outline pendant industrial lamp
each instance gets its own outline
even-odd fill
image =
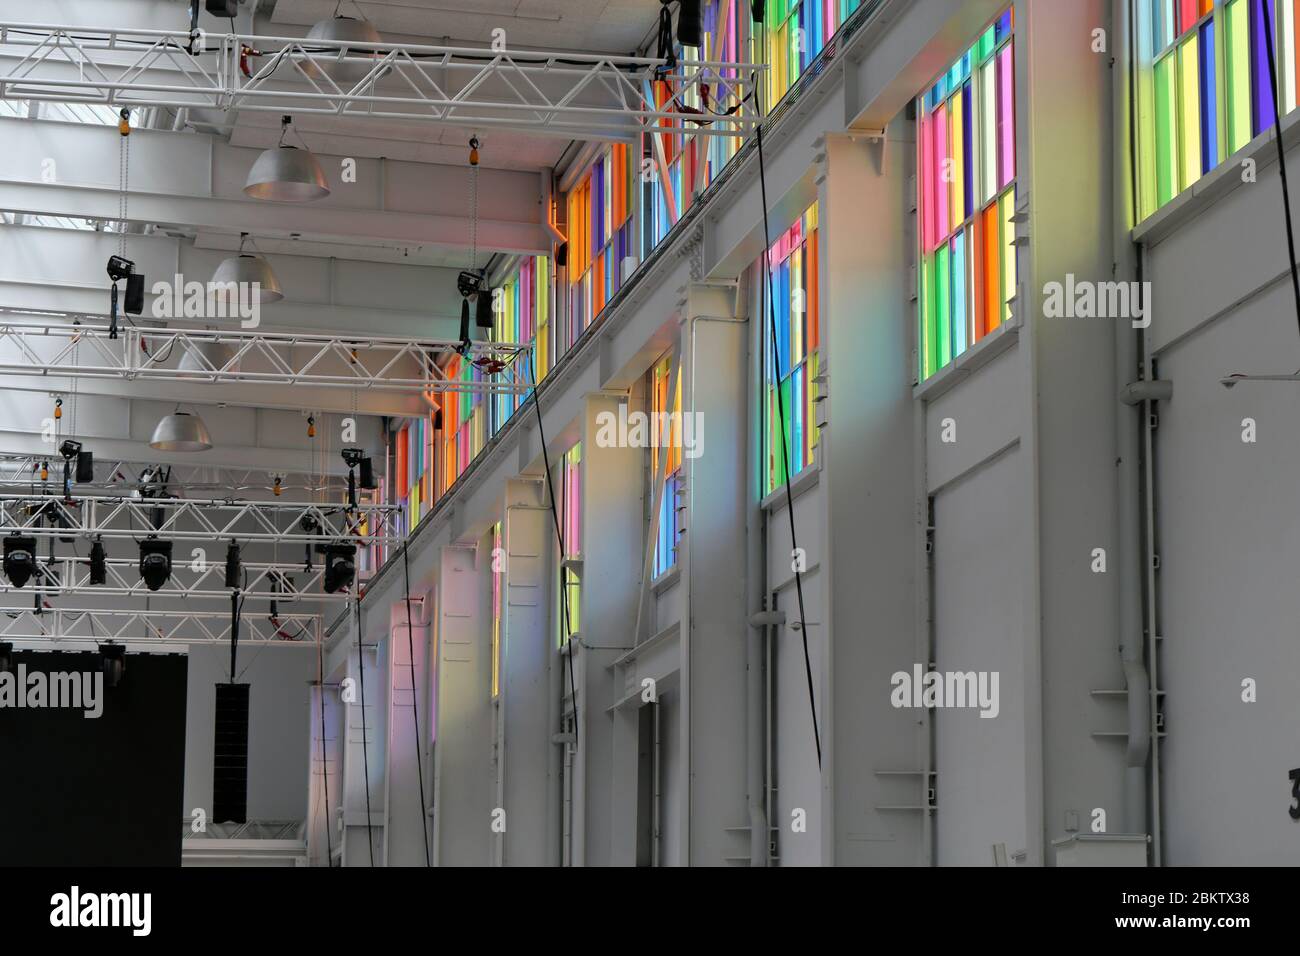
[[[212,279],[212,286],[216,288],[216,294],[232,296],[239,295],[238,289],[247,288],[256,292],[256,301],[263,305],[277,302],[285,297],[268,261],[258,251],[247,233],[241,233],[239,249],[237,255],[226,259],[217,267]],[[253,246],[253,252],[245,252],[245,245]],[[254,298],[248,295],[250,301]]]
[[[322,168],[305,144],[301,149],[284,143],[292,122],[292,116],[284,115],[281,121],[280,144],[261,153],[250,171],[244,190],[245,194],[256,199],[278,202],[305,202],[320,199],[329,194]]]
[[[362,57],[372,59],[380,57],[378,51],[353,51],[344,46],[337,51],[333,50],[313,54],[312,60],[302,64],[303,73],[315,79],[326,75],[341,87],[354,86],[368,75],[373,66],[358,59]],[[333,17],[316,22],[307,34],[305,45],[310,48],[312,41],[335,43],[355,43],[380,44],[383,38],[373,24],[362,15],[360,19],[339,14],[341,2],[336,5]]]
[[[197,415],[181,412],[178,408],[175,412],[163,417],[156,427],[149,444],[152,449],[164,451],[196,452],[210,450],[213,446],[210,435],[205,425]]]

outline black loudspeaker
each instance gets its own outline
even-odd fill
[[[124,304],[124,311],[129,314],[138,315],[143,312],[144,304],[145,275],[134,273],[126,278],[126,288]]]
[[[216,684],[212,820],[219,823],[230,822],[247,823],[248,747],[250,684]]]
[[[359,467],[359,486],[364,489],[371,490],[378,488],[375,478],[372,458],[366,457],[361,460]]]
[[[94,481],[93,453],[89,451],[80,451],[77,456],[75,479],[77,483],[90,483]]]
[[[568,242],[562,242],[557,245],[555,253],[555,264],[557,268],[567,266],[567,262]]]
[[[493,311],[493,293],[491,289],[486,289],[477,295],[475,321],[478,328],[492,328],[494,316]]]
[[[702,20],[700,0],[680,0],[679,17],[677,27],[677,40],[685,46],[702,47]]]
[[[206,0],[205,8],[208,13],[214,16],[222,18],[230,18],[236,16],[237,12],[237,4],[238,0]]]
[[[762,23],[765,18],[765,0],[752,0],[751,6],[752,20],[756,23]]]

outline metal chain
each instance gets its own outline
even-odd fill
[[[471,270],[477,269],[477,238],[478,216],[478,165],[474,163],[471,167],[471,240],[472,244],[471,261]]]
[[[126,225],[128,210],[129,154],[129,135],[120,136],[119,153],[119,168],[120,172],[119,193],[119,213],[118,228],[119,234],[118,251],[120,256],[125,258],[126,250]]]

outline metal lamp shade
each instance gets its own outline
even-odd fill
[[[274,274],[267,260],[263,257],[249,254],[242,254],[223,260],[213,275],[212,284],[220,287],[215,294],[220,295],[232,295],[235,287],[229,284],[234,283],[241,287],[258,290],[257,301],[261,304],[269,304],[283,299],[284,295]]]
[[[321,167],[310,151],[286,145],[266,149],[258,158],[250,171],[244,190],[245,194],[256,199],[280,202],[304,202],[319,199],[330,194]]]
[[[341,88],[354,87],[366,77],[373,65],[358,58],[374,58],[380,55],[375,51],[344,49],[315,54],[313,60],[302,63],[302,69],[308,76],[318,79],[323,73]],[[379,32],[370,21],[340,16],[316,22],[307,35],[305,46],[311,48],[311,41],[326,41],[332,43],[354,42],[377,44],[383,42]]]
[[[235,352],[231,347],[221,343],[204,341],[191,343],[179,362],[179,371],[210,373],[219,369],[228,372],[239,372],[239,363],[229,364]]]
[[[176,412],[162,418],[155,429],[150,444],[151,448],[161,451],[170,451],[193,452],[209,450],[213,447],[210,435],[203,422],[198,416],[181,412]]]

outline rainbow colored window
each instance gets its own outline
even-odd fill
[[[432,464],[434,460],[432,422],[430,418],[411,419],[399,429],[395,437],[395,483],[396,503],[404,506],[405,529],[408,533],[416,526],[432,500]]]
[[[637,178],[634,151],[625,144],[615,143],[605,148],[581,181],[568,195],[568,274],[570,278],[568,323],[557,346],[557,355],[569,349],[621,286],[624,275],[624,260],[637,255],[635,228],[632,215]]]
[[[765,55],[753,58],[771,65],[766,108],[770,111],[810,65],[841,25],[861,4],[862,0],[770,0],[767,4],[767,47]],[[756,49],[760,35],[756,25],[754,31]]]
[[[814,414],[819,360],[820,298],[818,272],[818,207],[814,204],[768,250],[771,273],[771,305],[775,310],[776,335],[775,364],[765,276],[760,258],[758,271],[765,288],[759,301],[763,302],[764,357],[766,392],[765,402],[764,495],[784,485],[786,461],[792,478],[812,464],[819,435]],[[785,462],[782,456],[782,417],[784,421]]]
[[[1016,153],[1015,81],[1012,11],[1008,8],[918,101],[918,231],[920,236],[918,360],[921,381],[933,375],[1010,317],[1010,301],[1016,293],[1017,269],[1012,218],[1015,205]]]
[[[666,440],[667,446],[661,450],[655,441],[651,441],[652,480],[658,482],[666,467],[667,475],[656,527],[656,548],[653,567],[653,577],[657,578],[673,568],[677,562],[677,543],[682,531],[679,519],[679,499],[682,483],[681,465],[682,451],[681,447],[682,435],[679,420],[666,417],[681,410],[681,382],[679,374],[674,398],[670,406],[668,395],[671,372],[671,354],[655,364],[651,371],[650,392],[651,419],[656,436],[660,442]],[[666,429],[659,429],[658,422],[671,422]],[[661,455],[666,456],[666,462],[661,459]]]
[[[533,346],[532,353],[519,356],[511,373],[516,380],[525,384],[542,381],[549,369],[550,323],[550,259],[545,257],[528,257],[521,259],[516,269],[500,288],[494,300],[493,341]],[[526,398],[526,394],[503,394],[493,397],[492,435],[501,429]]]
[[[563,457],[559,465],[559,478],[556,491],[564,542],[564,552],[561,556],[561,587],[567,590],[567,615],[562,599],[557,601],[558,619],[558,641],[561,646],[580,630],[581,577],[580,570],[582,531],[582,443],[576,443]]]
[[[1149,0],[1147,58],[1151,68],[1152,108],[1139,114],[1147,121],[1142,132],[1145,144],[1140,167],[1140,212],[1142,219],[1156,211],[1275,123],[1279,99],[1284,113],[1295,109],[1300,81],[1300,0]],[[1270,29],[1275,46],[1279,85],[1276,98],[1269,79],[1267,37]]]

